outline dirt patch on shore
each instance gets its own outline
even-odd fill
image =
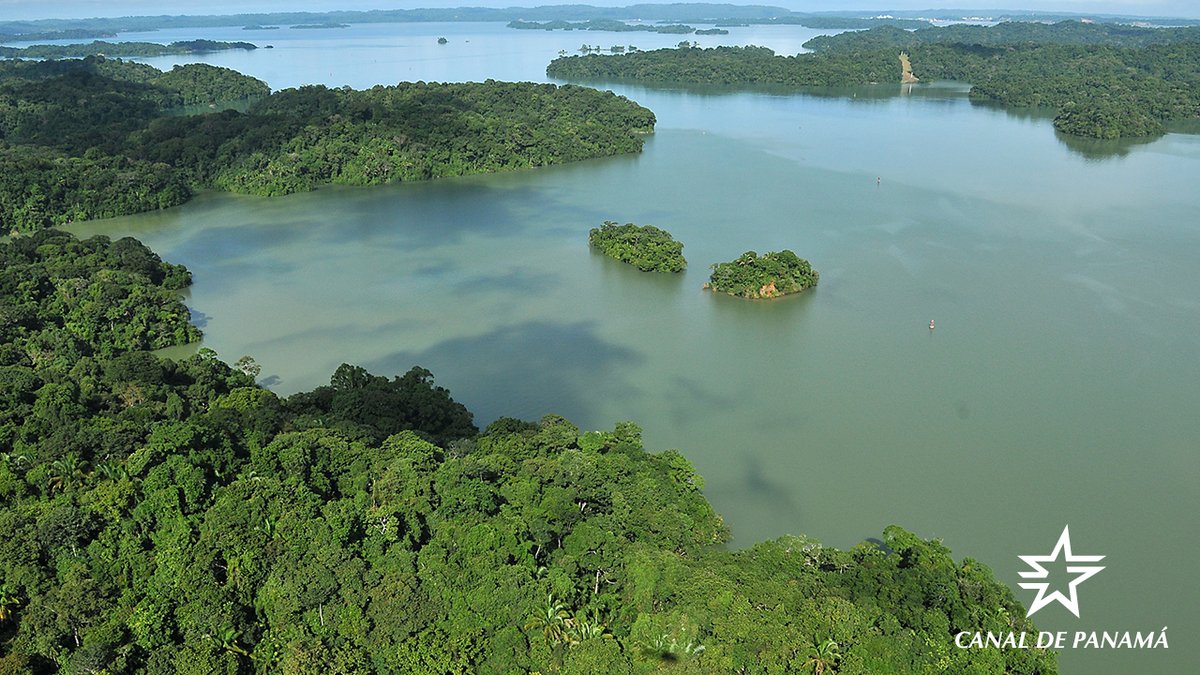
[[[902,68],[902,73],[901,84],[911,84],[919,82],[919,79],[913,74],[909,57],[907,53],[903,52],[899,53],[899,58]]]

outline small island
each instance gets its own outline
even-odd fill
[[[349,24],[334,22],[321,22],[323,23],[302,24],[294,25],[289,28],[293,29],[325,29],[348,28]]]
[[[448,43],[448,39],[444,37],[439,37],[436,42],[440,45],[444,45]]]
[[[704,288],[748,299],[767,299],[792,294],[817,285],[819,276],[807,260],[798,257],[794,252],[785,249],[777,252],[769,252],[760,256],[754,251],[747,251],[735,261],[715,264],[709,281]]]
[[[640,226],[630,223],[619,225],[613,221],[605,221],[601,228],[592,228],[589,234],[589,244],[595,247],[607,256],[632,265],[643,271],[674,273],[683,271],[687,265],[682,253],[683,244],[675,240],[669,232],[649,225]]]
[[[728,35],[729,31],[725,29],[721,28],[713,28],[709,29],[699,29],[695,31],[695,35]]]

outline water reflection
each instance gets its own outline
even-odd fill
[[[828,99],[842,99],[854,103],[867,104],[887,102],[900,97],[910,97],[933,101],[943,100],[956,101],[965,97],[970,89],[970,85],[949,81],[938,81],[913,85],[891,84],[880,84],[836,87],[803,86],[768,84],[706,84],[655,82],[618,78],[593,79],[589,78],[573,78],[569,79],[551,79],[552,83],[585,85],[605,89],[618,86],[622,94],[639,101],[643,94],[652,93],[658,95],[676,93],[702,98],[717,98],[743,94],[752,94],[783,97],[803,96]]]
[[[1054,134],[1057,140],[1073,153],[1081,156],[1089,161],[1096,162],[1125,157],[1135,148],[1148,145],[1158,140],[1159,136],[1147,137],[1110,139],[1103,139],[1089,138],[1066,134],[1056,130]]]

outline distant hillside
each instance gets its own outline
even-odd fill
[[[1014,12],[1002,10],[949,10],[886,11],[887,18],[879,18],[880,13],[848,10],[811,13],[795,12],[779,6],[718,3],[673,3],[669,4],[635,4],[622,7],[600,7],[582,4],[497,8],[472,7],[313,12],[275,12],[269,13],[189,16],[182,15],[142,16],[112,18],[50,19],[23,21],[0,21],[0,41],[111,37],[120,32],[193,27],[343,23],[436,22],[583,21],[601,19],[706,23],[719,21],[728,24],[793,23],[815,28],[869,28],[882,23],[911,28],[926,24],[931,19],[958,21],[970,17],[982,17],[997,21],[1052,21],[1083,18],[1078,14]],[[1200,25],[1200,20],[1134,16],[1093,15],[1086,17],[1098,23],[1143,23],[1147,25]]]

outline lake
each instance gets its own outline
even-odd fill
[[[1200,553],[1194,517],[1200,509],[1200,189],[1200,136],[1174,133],[1149,143],[1065,141],[1042,112],[1013,113],[969,102],[964,86],[935,83],[807,94],[606,86],[654,110],[660,120],[643,153],[539,170],[371,188],[332,188],[276,199],[210,193],[174,210],[78,225],[78,234],[134,235],[196,276],[188,301],[211,346],[229,361],[250,353],[263,365],[264,382],[282,395],[323,384],[343,360],[389,376],[422,364],[485,424],[501,415],[534,419],[555,411],[590,429],[635,419],[652,449],[680,448],[707,480],[706,493],[731,526],[738,546],[787,533],[806,533],[830,545],[848,547],[896,523],[988,564],[1027,606],[1036,594],[1018,588],[1021,555],[1047,555],[1068,524],[1077,555],[1105,555],[1105,570],[1079,587],[1080,619],[1054,603],[1034,617],[1044,631],[1168,631],[1171,650],[1064,650],[1062,672],[1195,673],[1200,667],[1200,596],[1192,565]],[[374,24],[327,30],[166,30],[120,38],[249,40],[275,49],[207,55],[202,60],[260,77],[276,88],[312,83],[363,87],[402,80],[544,80],[547,61],[582,44],[673,46],[681,36],[509,30],[498,24]],[[711,263],[789,247],[821,271],[819,288],[781,301],[751,303],[702,291]],[[657,225],[684,242],[689,271],[669,278],[648,275],[588,251],[587,231],[606,220]],[[791,54],[818,31],[778,26],[731,29],[731,35],[696,37],[699,44],[760,44]],[[164,69],[194,56],[145,59]]]

